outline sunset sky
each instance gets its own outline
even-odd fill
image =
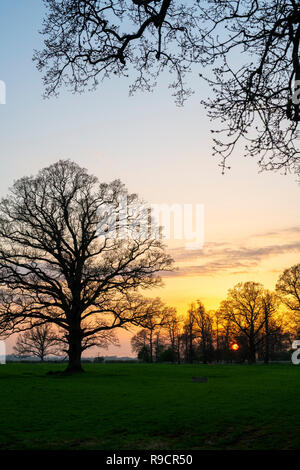
[[[175,259],[178,270],[164,278],[165,287],[152,293],[184,313],[192,300],[201,299],[209,310],[216,308],[228,289],[239,281],[256,280],[272,290],[280,273],[285,268],[300,261],[300,187],[294,176],[271,173],[258,173],[256,162],[242,157],[238,149],[231,160],[231,170],[222,175],[216,159],[212,157],[210,128],[214,125],[209,122],[199,101],[211,91],[200,80],[196,69],[190,77],[190,82],[195,92],[183,109],[176,107],[168,87],[168,77],[163,77],[154,93],[128,96],[129,81],[117,78],[102,83],[96,92],[74,95],[62,89],[58,99],[42,100],[42,78],[32,62],[33,49],[41,46],[39,31],[43,14],[42,0],[1,0],[0,5],[0,79],[7,83],[7,105],[0,105],[1,164],[0,183],[0,195],[4,196],[13,181],[23,176],[32,174],[61,158],[70,158],[86,168],[105,183],[120,177],[131,192],[136,192],[149,203],[180,203],[205,204],[205,243],[202,250],[192,251],[185,250],[184,241],[170,244],[170,253]],[[113,348],[104,354],[130,355],[128,335],[123,339],[121,348]]]

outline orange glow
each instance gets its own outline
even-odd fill
[[[237,351],[239,349],[239,345],[237,343],[233,343],[235,344],[232,344],[231,349],[235,351]]]

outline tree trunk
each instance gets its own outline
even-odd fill
[[[249,362],[252,363],[256,363],[256,349],[254,339],[250,337],[249,346]]]
[[[69,348],[68,352],[69,360],[68,366],[65,373],[79,373],[83,372],[81,364],[82,344],[81,346],[82,339],[82,335],[80,331],[76,330],[71,330],[68,337],[69,344]]]

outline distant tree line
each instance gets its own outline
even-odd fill
[[[165,305],[160,298],[139,298],[138,310],[143,319],[137,332],[131,339],[132,350],[136,353],[140,361],[149,363],[158,362],[183,363],[240,362],[254,363],[258,360],[267,363],[271,360],[289,360],[292,341],[300,335],[299,321],[300,317],[300,263],[284,271],[277,282],[275,292],[268,291],[260,283],[254,282],[239,283],[229,290],[226,299],[222,301],[218,309],[208,311],[200,300],[192,302],[185,316],[178,315],[176,309]],[[49,325],[42,325],[29,330],[18,336],[14,351],[21,358],[36,357],[43,361],[49,354],[63,358],[67,356],[68,344],[65,338]],[[94,345],[101,349],[106,349],[110,344],[118,345],[117,335],[103,331]],[[95,362],[104,362],[102,358]],[[87,344],[86,349],[91,346]]]
[[[243,362],[254,363],[258,360],[267,363],[272,360],[289,360],[292,341],[298,337],[300,333],[299,321],[300,317],[300,263],[284,271],[279,278],[274,292],[265,289],[262,284],[255,282],[239,283],[229,290],[226,299],[222,301],[217,311],[208,311],[199,299],[191,304],[185,317],[178,315],[175,308],[166,307],[158,298],[149,301],[147,323],[133,336],[131,341],[132,349],[141,361],[148,362],[159,362],[188,363],[201,362],[205,363],[218,362]]]

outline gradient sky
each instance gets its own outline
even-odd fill
[[[165,288],[151,294],[160,296],[184,314],[190,301],[201,299],[209,309],[216,308],[228,289],[240,281],[253,280],[262,282],[272,290],[282,269],[300,261],[300,188],[294,176],[271,173],[258,173],[256,162],[241,157],[242,151],[237,151],[231,160],[231,170],[222,176],[217,160],[212,157],[210,131],[211,126],[199,101],[211,91],[200,81],[197,69],[189,78],[195,92],[183,109],[175,106],[165,76],[153,93],[128,96],[128,80],[115,78],[103,83],[96,92],[74,95],[63,90],[57,99],[43,100],[41,76],[32,62],[33,49],[41,46],[40,28],[44,9],[41,0],[0,0],[0,34],[2,47],[0,53],[0,79],[7,83],[7,105],[0,105],[1,166],[0,181],[0,196],[4,196],[14,180],[31,174],[61,158],[70,158],[105,182],[120,178],[131,192],[136,192],[149,203],[203,203],[205,207],[205,245],[202,251],[185,251],[183,243],[170,244],[170,250],[179,269],[177,273],[165,278]],[[130,351],[128,336],[124,335],[120,349],[112,348],[108,354],[129,355]]]

